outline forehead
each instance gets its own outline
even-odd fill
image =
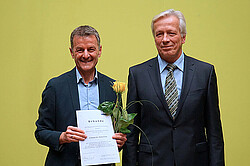
[[[98,43],[96,38],[95,35],[83,36],[76,35],[75,37],[74,35],[73,42],[74,47],[76,46],[83,45],[87,45],[91,46],[90,45],[94,46],[98,46]]]
[[[154,26],[154,30],[155,32],[160,30],[167,29],[174,29],[179,30],[179,20],[176,16],[172,15],[168,16],[165,16],[161,17],[155,21]]]

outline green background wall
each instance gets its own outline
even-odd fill
[[[103,48],[103,53],[98,66],[98,70],[120,81],[127,81],[128,68],[133,65],[144,61],[157,55],[150,27],[152,17],[160,12],[170,8],[182,11],[187,19],[187,39],[184,49],[185,53],[194,57],[211,63],[215,65],[218,78],[222,122],[224,131],[227,166],[249,166],[250,146],[249,120],[250,113],[249,104],[250,85],[249,74],[249,49],[250,25],[249,20],[250,14],[249,10],[250,0],[206,0],[128,0],[124,1],[118,0],[11,0],[5,1],[1,0],[0,5],[1,24],[0,29],[1,72],[0,127],[0,166],[7,166],[17,165],[22,166],[34,166],[43,165],[48,148],[38,144],[34,138],[35,122],[37,118],[37,112],[41,99],[41,93],[49,79],[73,68],[74,64],[69,52],[69,36],[72,30],[78,26],[86,24],[91,25],[100,32]]]

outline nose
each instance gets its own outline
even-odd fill
[[[83,58],[87,59],[90,55],[89,54],[88,50],[86,50],[88,49],[84,50],[83,54]]]
[[[169,42],[169,37],[167,33],[164,33],[164,35],[162,39],[162,42]]]

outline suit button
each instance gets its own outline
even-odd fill
[[[174,152],[174,150],[175,149],[171,148],[171,151]]]
[[[176,130],[176,127],[173,127],[173,130]]]

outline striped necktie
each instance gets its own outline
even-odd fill
[[[178,96],[177,85],[175,79],[173,75],[173,71],[176,69],[176,65],[172,64],[168,64],[167,67],[168,73],[166,78],[165,89],[165,98],[169,108],[171,114],[173,118],[174,120],[175,118],[176,112],[178,105]]]

